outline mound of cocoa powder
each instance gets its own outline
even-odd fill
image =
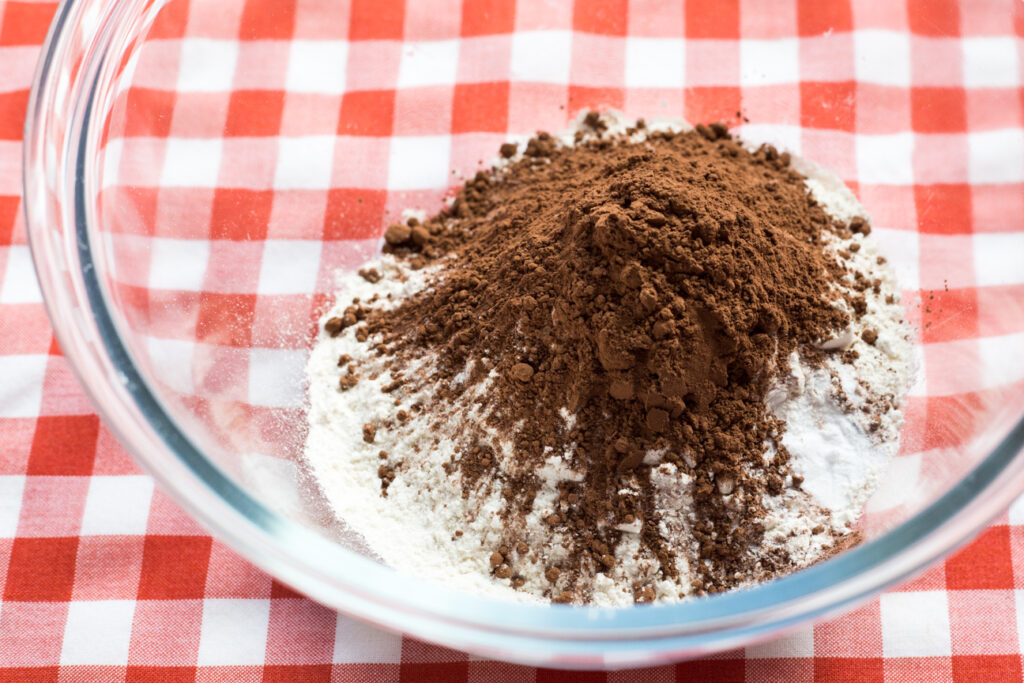
[[[521,158],[506,144],[500,154],[513,160],[503,169],[479,173],[459,191],[452,205],[423,223],[414,220],[387,229],[385,250],[407,260],[412,269],[438,263],[429,287],[388,310],[356,307],[329,323],[333,334],[351,324],[385,356],[398,385],[434,385],[436,400],[455,404],[480,381],[494,382],[483,399],[489,427],[515,442],[515,464],[500,466],[483,428],[469,419],[456,428],[463,445],[450,467],[460,472],[464,493],[484,482],[500,484],[508,530],[493,566],[515,584],[515,567],[502,549],[521,545],[516,523],[531,511],[540,482],[535,472],[552,452],[565,452],[583,480],[561,482],[559,503],[546,522],[572,537],[571,559],[552,571],[570,576],[569,589],[553,600],[585,600],[588,578],[613,566],[620,525],[642,520],[641,547],[657,559],[666,578],[675,575],[674,548],[661,536],[650,476],[651,466],[668,461],[693,478],[697,590],[711,592],[772,575],[787,559],[765,556],[754,567],[744,555],[761,541],[761,498],[800,484],[789,474],[780,426],[765,407],[764,395],[795,349],[813,362],[815,343],[835,337],[850,321],[834,304],[845,267],[823,250],[824,233],[870,229],[862,219],[852,226],[836,225],[808,193],[803,177],[789,167],[789,157],[767,146],[750,153],[720,123],[683,133],[651,132],[644,141],[605,136],[597,124],[592,137],[565,147],[543,132],[528,142]],[[429,377],[403,372],[412,360],[434,355]],[[641,497],[619,494],[625,477],[641,481]],[[634,587],[638,602],[651,599],[650,587]],[[770,464],[763,457],[770,442],[779,453]],[[861,311],[863,301],[849,300],[847,310]]]

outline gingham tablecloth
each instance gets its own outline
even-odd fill
[[[770,643],[700,661],[642,671],[569,675],[486,661],[377,630],[296,595],[210,538],[144,476],[97,418],[54,340],[32,269],[20,205],[20,137],[33,67],[56,4],[0,0],[0,595],[0,681],[356,680],[593,681],[751,680],[822,681],[942,680],[975,681],[1021,680],[1024,616],[1024,506],[1019,505],[958,555],[849,615]],[[970,2],[963,12],[947,1],[771,2],[770,22],[744,20],[758,0],[713,0],[680,6],[651,0],[607,0],[548,5],[530,0],[489,0],[454,4],[444,30],[459,36],[514,33],[526,77],[539,57],[562,65],[565,79],[544,86],[571,111],[602,103],[640,111],[647,105],[697,119],[730,117],[739,109],[756,123],[760,116],[784,118],[788,107],[804,127],[803,151],[813,157],[816,128],[840,128],[851,145],[893,144],[896,154],[918,154],[899,130],[939,135],[974,175],[971,153],[999,147],[1006,163],[997,187],[974,178],[888,178],[886,186],[860,187],[861,194],[882,191],[889,214],[875,218],[916,236],[921,257],[914,287],[949,279],[951,299],[982,296],[970,272],[928,259],[927,235],[953,232],[969,251],[974,234],[992,230],[993,206],[1024,213],[1021,60],[1024,22],[1019,1]],[[514,88],[499,84],[454,89],[452,127],[495,132],[531,124]],[[353,0],[350,41],[434,39],[420,34],[429,18],[397,1]],[[876,60],[853,59],[862,37],[912,52],[911,64],[939,57],[951,45],[964,51],[962,87],[934,87]],[[273,40],[303,24],[316,0],[266,0],[279,3],[293,23],[249,24],[244,16],[217,16],[217,31],[240,40]],[[798,73],[798,58],[813,64],[815,37],[830,31],[848,34],[851,72],[844,77]],[[980,313],[974,321],[925,333],[925,342],[943,343],[969,328],[975,337],[1022,333]],[[692,39],[662,77],[629,66],[680,34]],[[699,62],[719,83],[732,72],[737,87],[696,87],[680,93],[660,86]],[[821,111],[838,91],[882,90],[881,107]],[[782,47],[792,60],[767,87],[747,88],[764,56],[778,61],[779,36],[794,36]],[[473,97],[493,97],[506,104],[483,114],[466,105]],[[938,102],[961,116],[936,121],[928,105]],[[1004,243],[1024,257],[1024,235],[1003,233]],[[595,87],[615,73],[629,89]],[[1008,62],[1019,65],[1016,74],[988,68]],[[192,22],[202,21],[203,3],[194,1]],[[560,47],[531,55],[532,44]],[[262,113],[281,116],[281,102]],[[929,192],[928,183],[943,184],[943,193]],[[375,130],[387,121],[363,121]]]

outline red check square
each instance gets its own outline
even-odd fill
[[[577,2],[574,7],[573,24],[573,29],[577,31],[608,35],[625,35],[628,21],[628,5],[627,0],[591,0],[587,2]]]
[[[496,83],[462,84],[455,86],[451,128],[453,133],[477,132],[482,131],[505,132],[507,127],[509,99],[509,82],[498,82]]]
[[[197,339],[215,345],[248,348],[251,340],[251,328],[255,306],[256,294],[234,294],[203,292],[199,298],[199,313],[196,331]]]
[[[987,683],[1016,683],[1022,679],[1022,672],[1021,657],[1017,655],[957,655],[952,658],[952,680],[956,683],[974,683],[980,681]]]
[[[266,238],[273,205],[274,193],[269,191],[223,188],[215,189],[212,211],[210,237],[215,240],[222,239],[241,241],[261,241]]]
[[[331,665],[326,663],[321,665],[268,665],[264,667],[262,683],[317,683],[331,680]]]
[[[952,590],[979,589],[1012,590],[1014,586],[1009,531],[1008,526],[996,526],[986,530],[977,539],[946,562],[947,589]]]
[[[239,31],[239,37],[243,40],[278,40],[291,38],[294,30],[296,7],[296,0],[248,0],[244,5],[242,13]]]
[[[405,11],[405,4],[403,0],[353,0],[351,7],[351,19],[349,39],[353,41],[370,40],[402,40],[403,34]]]
[[[138,87],[128,90],[125,112],[124,130],[123,135],[127,137],[167,137],[170,133],[176,98],[174,92]]]
[[[3,8],[3,16],[0,22],[0,46],[29,45],[40,45],[45,38],[57,7],[57,3],[45,2],[27,2],[7,1]]]
[[[21,140],[29,93],[28,89],[4,93],[0,92],[0,140]]]
[[[376,237],[383,231],[385,214],[386,192],[377,190],[345,189],[329,190],[324,225],[324,240],[353,239],[364,239]]]
[[[197,668],[193,666],[174,667],[152,666],[128,666],[126,673],[125,683],[196,683]]]
[[[508,33],[514,29],[516,4],[514,0],[476,0],[463,4],[461,23],[461,33],[463,37]]]
[[[394,121],[395,91],[391,90],[367,91],[346,92],[342,98],[341,109],[337,133],[341,135],[386,136],[391,135]]]
[[[695,123],[733,120],[737,111],[741,110],[741,96],[739,87],[699,87],[686,89],[684,103],[686,119]]]
[[[829,2],[824,2],[820,0],[798,0],[797,7],[797,15],[798,33],[802,36],[812,36],[845,32],[851,30],[853,24],[851,8],[848,0],[840,0]]]
[[[20,197],[16,196],[0,196],[0,246],[6,246],[12,243],[14,228],[20,205]]]
[[[918,133],[964,133],[967,129],[966,95],[964,89],[953,87],[949,88],[929,87],[927,88],[912,88],[910,92],[911,102],[911,120],[914,131]]]
[[[936,234],[963,234],[972,232],[972,195],[970,186],[963,184],[915,185],[914,194],[920,232]]]
[[[145,540],[143,551],[142,572],[138,593],[139,600],[163,600],[200,599],[204,596],[212,539],[200,536],[164,536],[148,535]]]
[[[723,659],[689,661],[676,664],[674,668],[676,681],[708,681],[713,680],[719,683],[744,683],[746,679],[744,659],[723,658]]]
[[[277,135],[281,129],[282,116],[284,108],[285,96],[283,91],[263,90],[241,90],[231,93],[224,132],[225,137],[257,137]]]
[[[854,82],[800,82],[800,108],[801,124],[806,127],[837,130],[850,132],[854,131],[855,117],[855,94],[856,88]]]
[[[75,564],[78,545],[78,537],[59,538],[16,538],[12,545],[4,592],[4,600],[30,602],[65,602],[71,599],[75,575]]]
[[[739,0],[694,0],[686,3],[685,20],[686,37],[690,39],[735,39],[739,37]]]
[[[815,657],[814,662],[814,680],[823,683],[869,683],[876,681],[883,683],[886,679],[885,660],[881,657]]]
[[[80,475],[86,476],[92,473],[99,427],[99,418],[94,414],[38,417],[27,474],[32,475],[70,476]]]
[[[908,0],[907,7],[909,27],[912,32],[922,35],[935,36],[960,36],[960,15],[957,2],[953,0]]]

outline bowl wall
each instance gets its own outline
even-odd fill
[[[60,12],[30,114],[26,196],[35,259],[60,339],[99,407],[141,461],[194,513],[241,552],[298,588],[335,607],[447,644],[518,659],[588,666],[649,662],[742,644],[852,603],[961,543],[1017,491],[1024,381],[1024,139],[1021,115],[1022,42],[1011,34],[1013,3],[1001,11],[964,4],[951,14],[921,16],[916,3],[784,3],[770,12],[708,4],[491,2],[487,4],[238,0],[157,2],[67,3]],[[905,313],[917,330],[920,377],[907,402],[902,448],[861,522],[867,543],[788,581],[679,606],[621,610],[515,607],[425,587],[374,562],[363,541],[333,519],[301,465],[304,415],[304,366],[318,317],[334,291],[334,272],[355,267],[376,252],[383,228],[409,207],[434,212],[461,179],[490,164],[501,142],[542,129],[562,130],[580,110],[616,108],[631,116],[723,120],[747,140],[770,142],[830,167],[856,190],[902,283]]]

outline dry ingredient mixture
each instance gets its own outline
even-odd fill
[[[343,277],[308,366],[310,402],[307,461],[336,514],[394,568],[469,590],[525,600],[608,605],[677,600],[763,581],[808,565],[858,541],[852,525],[898,447],[902,400],[912,374],[911,343],[892,273],[870,238],[870,222],[848,189],[835,176],[769,146],[747,147],[720,124],[688,128],[623,124],[616,116],[589,113],[562,137],[541,133],[523,145],[504,144],[494,169],[476,174],[441,213],[389,226],[381,259]]]

